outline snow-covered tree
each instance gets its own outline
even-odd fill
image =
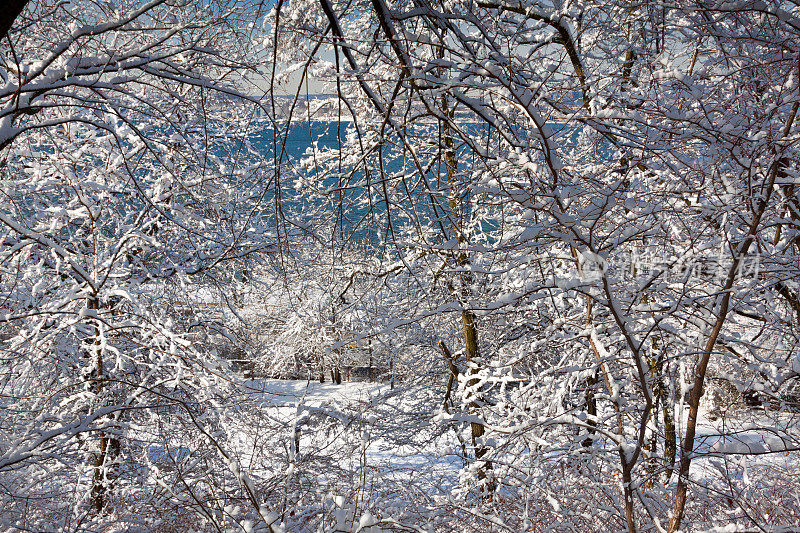
[[[323,193],[362,191],[350,205],[380,221],[382,236],[432,296],[418,318],[436,311],[471,317],[488,332],[475,336],[481,356],[462,377],[463,419],[480,426],[474,456],[496,464],[492,473],[476,462],[475,475],[518,495],[520,526],[531,523],[521,509],[552,506],[565,527],[597,527],[583,521],[596,502],[574,487],[583,486],[609,500],[608,519],[620,519],[631,532],[645,524],[674,531],[682,527],[693,459],[698,454],[697,423],[707,408],[702,391],[715,385],[752,396],[755,392],[785,407],[749,427],[757,449],[774,454],[797,449],[796,417],[789,390],[796,379],[796,315],[794,221],[798,92],[797,8],[777,3],[657,5],[620,2],[408,2],[356,4],[320,0],[294,3],[277,11],[276,26],[297,45],[283,50],[283,60],[316,66],[315,76],[329,80],[350,133],[346,141],[316,158],[307,179],[317,175]],[[738,504],[737,519],[752,520],[743,499],[718,476],[709,485],[725,497],[701,498],[695,512],[713,507],[719,520],[730,520],[724,498]],[[449,308],[433,288],[449,279],[456,299]],[[722,443],[736,438],[737,430],[714,427]],[[554,464],[569,464],[569,475],[553,479]],[[607,491],[608,482],[618,478],[620,494]],[[742,408],[738,421],[756,416]],[[323,48],[335,61],[317,59]],[[542,496],[530,496],[531,484]]]
[[[4,513],[13,526],[98,525],[133,501],[195,515],[199,526],[221,529],[255,518],[273,530],[275,508],[290,528],[366,530],[377,527],[450,529],[679,531],[737,524],[769,530],[797,522],[796,458],[800,447],[798,392],[798,138],[800,8],[777,1],[654,3],[515,0],[281,1],[269,6],[234,0],[219,3],[139,2],[31,3],[17,18],[3,46],[3,85],[0,89],[2,369],[0,472]],[[315,398],[311,381],[347,366],[366,344],[399,386],[370,385],[372,397],[341,403]],[[268,386],[304,391],[295,405],[252,381],[238,382],[226,359],[253,360],[269,376],[304,376],[309,380]],[[239,87],[258,75],[267,120],[253,133],[240,104],[255,101]],[[277,87],[296,75],[326,86],[333,98],[279,97]],[[292,149],[300,128],[308,134],[307,150]],[[313,385],[359,395],[366,388]],[[431,449],[456,462],[439,463]],[[374,456],[392,458],[371,468]]]
[[[194,5],[157,0],[112,2],[31,2],[1,45],[0,130],[2,193],[0,201],[0,289],[2,337],[0,470],[4,524],[25,529],[84,528],[89,523],[158,519],[158,513],[191,498],[199,520],[225,527],[225,513],[215,514],[216,490],[248,499],[257,513],[261,504],[225,446],[224,405],[230,368],[211,341],[217,321],[212,315],[224,306],[236,274],[275,245],[264,198],[270,181],[269,164],[255,160],[247,136],[252,100],[241,88],[262,54],[251,37],[260,35],[257,4],[236,1]],[[187,458],[188,441],[207,450]],[[195,468],[169,470],[168,460],[185,467],[190,459]],[[214,475],[196,469],[201,460],[212,466]],[[147,489],[159,485],[170,487],[163,492]]]

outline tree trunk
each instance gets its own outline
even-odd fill
[[[491,475],[492,463],[484,458],[489,450],[481,441],[485,433],[485,425],[480,422],[471,422],[471,435],[476,461],[484,463],[478,467],[478,478],[487,499],[491,499],[496,487]],[[474,314],[468,310],[463,310],[462,315],[462,322],[465,345],[465,357],[468,363],[477,361],[479,356],[477,340],[477,332]],[[468,386],[473,387],[478,384],[478,379],[473,377],[477,371],[471,364]],[[474,414],[480,412],[480,405],[476,400],[469,403],[470,411]]]
[[[662,410],[664,423],[665,441],[665,450],[666,482],[668,483],[674,470],[677,452],[677,433],[671,404],[669,402],[669,398],[665,398],[662,404]]]
[[[599,381],[597,371],[595,371],[586,381],[586,392],[585,396],[586,400],[587,418],[587,422],[590,427],[589,432],[589,436],[582,441],[582,446],[587,449],[591,448],[594,441],[593,436],[596,432],[595,428],[597,423],[596,419],[597,415],[597,402],[595,394],[595,386]]]
[[[368,380],[372,383],[375,379],[373,364],[374,366],[373,358],[372,343],[371,339],[368,339],[368,345],[369,365],[369,369]]]
[[[629,533],[635,533],[637,530],[634,517],[634,507],[632,481],[632,476],[631,471],[633,465],[628,464],[627,457],[624,456],[624,452],[620,450],[621,461],[622,465],[622,472],[623,490],[626,524]]]
[[[464,212],[462,199],[459,195],[456,180],[457,162],[454,139],[449,124],[444,123],[443,143],[452,221],[455,237],[460,246],[468,242],[463,227]],[[471,436],[476,462],[484,462],[478,468],[478,478],[487,499],[491,499],[496,487],[491,477],[492,462],[484,459],[489,449],[481,442],[486,427],[480,422],[471,422]],[[465,308],[461,314],[462,328],[465,347],[465,358],[470,365],[468,386],[473,387],[479,382],[474,376],[476,372],[474,364],[478,362],[479,354],[477,331],[474,312]],[[468,303],[471,294],[470,285],[471,279],[465,271],[470,262],[466,253],[460,250],[454,256],[459,270],[460,294],[463,305]],[[454,121],[455,114],[454,109],[449,108],[446,98],[442,98],[442,109],[448,118]],[[479,402],[473,400],[469,405],[472,414],[477,414],[480,410]]]
[[[674,470],[674,466],[677,452],[677,436],[668,385],[664,372],[664,357],[662,353],[656,360],[655,364],[651,366],[654,377],[654,398],[656,402],[660,401],[662,408],[661,410],[664,427],[664,463],[666,482],[668,482]]]
[[[95,454],[92,463],[92,485],[90,495],[90,504],[92,513],[99,514],[103,512],[107,505],[108,501],[107,497],[110,483],[108,477],[109,468],[120,452],[120,444],[118,438],[101,431],[99,442],[99,451]],[[95,323],[93,336],[89,351],[93,366],[90,376],[91,382],[90,387],[96,398],[103,392],[105,378],[99,327]],[[88,309],[98,311],[100,307],[98,297],[94,295],[87,300]]]
[[[726,280],[718,295],[714,307],[717,311],[716,320],[705,347],[693,371],[694,377],[689,403],[689,412],[685,435],[681,447],[681,459],[679,465],[679,475],[674,508],[669,524],[668,533],[676,533],[680,528],[687,499],[690,468],[694,451],[694,442],[699,412],[699,406],[703,393],[707,369],[718,338],[726,321],[730,305],[731,290],[735,282],[742,262],[748,253],[756,235],[774,188],[779,166],[776,161],[772,167],[768,177],[762,185],[762,196],[745,237],[737,248],[733,257],[733,263],[728,271]]]

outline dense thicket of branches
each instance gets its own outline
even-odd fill
[[[452,312],[461,323],[460,342],[468,366],[462,384],[463,416],[472,426],[476,481],[488,493],[500,490],[525,509],[541,505],[542,524],[557,520],[565,527],[597,527],[583,521],[599,499],[608,498],[608,519],[622,520],[629,531],[645,526],[679,530],[691,492],[716,495],[696,498],[692,514],[714,508],[726,518],[755,519],[727,478],[689,476],[692,460],[709,439],[697,440],[698,422],[709,409],[721,409],[743,395],[770,410],[744,411],[728,422],[713,451],[784,453],[798,447],[796,427],[797,329],[796,154],[799,62],[797,7],[774,3],[631,4],[627,2],[373,2],[363,4],[324,0],[292,3],[278,10],[279,33],[297,45],[283,51],[285,60],[309,63],[338,96],[339,115],[350,121],[348,141],[315,159],[307,171],[327,185],[323,193],[339,204],[338,190],[364,190],[352,208],[380,221],[386,241],[418,283],[429,288],[425,315]],[[616,476],[622,489],[619,498],[607,489]],[[333,62],[319,56],[320,44],[332,50]],[[791,522],[790,511],[766,523]],[[342,160],[356,163],[349,174],[341,172]],[[508,380],[522,385],[510,392]],[[557,516],[547,514],[550,500]]]
[[[799,190],[800,4],[774,1],[655,3],[514,0],[280,1],[269,10],[246,0],[195,4],[132,0],[113,4],[34,2],[17,19],[2,45],[0,249],[0,479],[3,519],[10,527],[100,529],[119,522],[155,529],[189,516],[197,528],[289,530],[586,530],[671,531],[728,526],[773,530],[797,522],[800,386]],[[351,402],[282,404],[237,371],[336,382],[359,369],[392,384]],[[298,73],[334,95],[325,101],[277,95],[279,83]],[[254,105],[267,120],[251,121]]]
[[[0,210],[0,327],[2,331],[2,370],[0,374],[0,466],[3,527],[39,530],[102,528],[114,522],[155,523],[159,510],[185,504],[184,483],[201,513],[207,514],[213,490],[232,491],[254,500],[224,445],[229,366],[213,351],[214,321],[197,306],[198,294],[231,293],[234,271],[273,248],[275,236],[261,225],[268,215],[259,205],[268,187],[268,170],[231,131],[242,131],[239,108],[248,100],[239,86],[261,52],[249,41],[259,13],[251,2],[218,2],[202,7],[155,0],[147,2],[31,2],[3,42],[0,90],[0,144],[2,151]],[[162,467],[166,457],[185,461],[179,450],[197,445],[214,476]],[[225,528],[225,516],[210,514],[208,520]],[[203,478],[207,489],[193,488]]]

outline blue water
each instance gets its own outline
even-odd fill
[[[392,139],[356,165],[339,160],[335,155],[333,164],[324,169],[312,163],[299,168],[300,160],[311,162],[325,150],[338,151],[345,142],[350,125],[346,123],[326,122],[309,122],[294,124],[288,131],[276,131],[268,126],[251,137],[251,141],[262,156],[281,165],[281,191],[288,205],[302,215],[314,213],[304,223],[327,226],[327,236],[335,240],[377,243],[389,240],[410,224],[419,227],[434,225],[449,211],[446,194],[446,175],[442,164],[431,164],[432,154],[426,154],[426,172],[423,180],[409,155]],[[317,184],[314,191],[295,188],[294,183],[299,173]],[[418,129],[416,141],[435,134],[436,125],[427,125]],[[442,235],[439,240],[451,237]]]
[[[450,209],[448,196],[446,168],[437,147],[441,145],[441,132],[437,124],[416,124],[405,132],[416,146],[424,169],[422,174],[395,135],[387,136],[384,145],[355,166],[350,162],[335,161],[326,170],[311,163],[301,167],[297,164],[302,160],[311,161],[325,150],[337,151],[344,144],[352,125],[344,122],[298,122],[287,130],[266,125],[251,136],[250,140],[261,157],[271,160],[281,168],[278,177],[285,207],[293,212],[303,224],[324,228],[325,237],[338,241],[384,243],[402,233],[404,228],[412,228],[417,234],[429,228],[429,244],[440,244],[454,237],[452,221],[447,219]],[[472,237],[489,242],[495,241],[500,224],[496,206],[482,205],[481,222],[471,229]],[[457,144],[458,171],[480,168],[483,164],[465,143]],[[475,208],[474,183],[464,181],[458,185],[466,220],[472,218]],[[476,143],[483,146],[496,140],[496,134],[486,125],[470,124],[464,128]],[[575,145],[579,130],[555,126],[557,141],[553,144],[566,150]],[[315,190],[294,186],[299,173],[316,184]]]

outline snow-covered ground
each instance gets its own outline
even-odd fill
[[[269,466],[270,474],[277,479],[288,480],[285,485],[297,493],[305,492],[305,502],[309,497],[320,502],[316,514],[326,514],[340,531],[355,531],[374,520],[384,525],[393,523],[418,524],[425,502],[448,497],[457,482],[464,463],[453,431],[445,431],[432,421],[438,411],[441,392],[427,387],[405,387],[393,390],[388,383],[344,382],[340,385],[299,380],[254,379],[245,382],[246,396],[242,402],[256,407],[271,428],[272,450],[283,449],[286,463],[279,467]],[[256,465],[260,459],[255,451],[262,446],[252,435],[240,435],[237,446],[243,465]],[[281,513],[288,531],[306,531],[303,519],[288,511]],[[414,502],[407,496],[415,491]],[[377,527],[360,531],[380,531]]]
[[[457,444],[453,437],[431,430],[437,410],[430,390],[405,388],[395,391],[387,383],[344,382],[340,385],[301,380],[258,379],[246,382],[249,392],[271,415],[284,421],[287,427],[297,428],[300,453],[312,446],[318,436],[314,434],[314,416],[337,420],[343,429],[362,438],[366,461],[364,467],[370,470],[391,471],[393,476],[402,476],[403,471],[409,475],[430,469],[456,477],[463,463],[461,458],[450,454],[447,449]],[[403,411],[414,411],[413,405],[417,406],[417,417]],[[441,438],[423,439],[425,435],[436,435]]]
[[[431,509],[454,499],[460,476],[466,473],[462,449],[454,431],[435,423],[443,391],[421,386],[405,386],[394,390],[386,383],[346,382],[340,385],[300,380],[257,379],[246,382],[247,396],[280,429],[287,462],[284,469],[276,468],[272,474],[298,480],[287,484],[319,501],[316,520],[323,514],[325,523],[341,531],[379,531],[379,525],[370,530],[364,524],[402,524],[409,527],[421,527],[437,516]],[[777,428],[764,432],[757,410],[733,413],[721,418],[711,418],[704,412],[699,427],[695,460],[691,471],[696,490],[713,499],[721,479],[746,498],[748,494],[763,496],[765,490],[781,500],[792,496],[778,487],[765,486],[772,472],[780,471],[781,475],[800,476],[800,464],[791,435]],[[283,512],[287,531],[304,531],[303,520]],[[554,466],[570,459],[565,451],[561,460],[551,455],[548,459]],[[248,437],[240,442],[242,450],[256,447]],[[741,507],[731,504],[731,518],[741,516]],[[786,524],[787,516],[774,516],[775,525]]]

